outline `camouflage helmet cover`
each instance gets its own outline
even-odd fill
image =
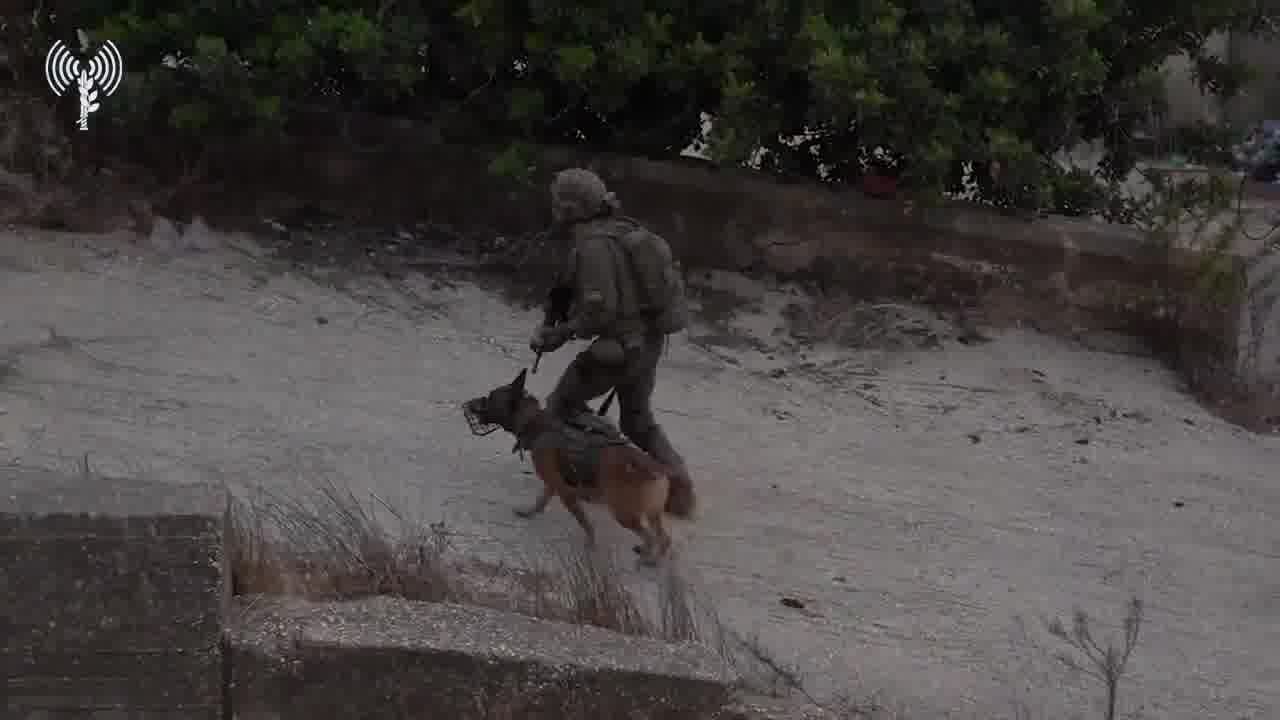
[[[558,216],[567,221],[583,220],[595,217],[601,214],[618,210],[620,206],[614,193],[609,192],[604,182],[595,172],[582,168],[569,168],[556,174],[551,184],[551,192],[553,209]]]

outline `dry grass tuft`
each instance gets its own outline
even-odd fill
[[[425,531],[394,538],[379,521],[374,508],[362,503],[351,492],[330,484],[321,487],[310,501],[274,499],[253,505],[238,503],[232,509],[230,553],[234,594],[294,595],[313,600],[353,599],[375,595],[389,595],[417,601],[440,602],[465,602],[468,598],[443,559],[449,537],[442,526],[428,526]]]
[[[611,557],[596,557],[581,551],[568,551],[555,554],[557,563],[562,572],[565,603],[570,622],[601,627],[625,634],[660,637],[660,630],[644,615],[635,597],[621,582],[619,571]]]
[[[413,601],[469,603],[546,619],[600,627],[622,633],[680,641],[702,642],[703,634],[693,592],[673,569],[666,572],[658,584],[658,617],[645,614],[642,601],[624,584],[624,575],[611,556],[586,551],[577,546],[550,552],[551,568],[534,570],[479,562],[454,555],[449,531],[441,524],[414,526],[376,496],[365,502],[351,492],[331,483],[320,486],[304,501],[264,495],[252,504],[238,500],[231,509],[229,551],[233,593],[240,595],[289,595],[317,601],[342,600],[379,595],[393,596]],[[402,532],[389,533],[383,520],[384,514],[399,522]]]

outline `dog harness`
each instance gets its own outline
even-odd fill
[[[601,417],[588,409],[573,416],[545,427],[532,436],[519,435],[516,450],[534,450],[552,448],[564,450],[567,462],[562,471],[566,483],[573,487],[593,487],[599,468],[601,449],[630,444],[629,440],[606,418]]]

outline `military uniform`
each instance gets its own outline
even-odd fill
[[[575,168],[558,174],[552,185],[553,210],[558,223],[565,225],[572,242],[568,259],[557,280],[559,286],[573,289],[568,321],[555,329],[544,325],[534,337],[535,349],[553,350],[571,337],[594,340],[573,359],[547,400],[547,409],[564,419],[589,410],[587,403],[616,388],[621,430],[631,441],[674,470],[667,510],[675,515],[691,515],[696,501],[685,463],[655,419],[651,404],[659,361],[665,348],[666,336],[649,328],[639,309],[638,289],[627,272],[627,259],[614,239],[622,229],[619,224],[636,222],[618,214],[619,204],[595,173]]]

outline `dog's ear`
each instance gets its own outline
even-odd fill
[[[520,372],[509,386],[516,394],[517,398],[523,397],[525,390],[525,384],[527,376],[527,369],[522,369]]]

